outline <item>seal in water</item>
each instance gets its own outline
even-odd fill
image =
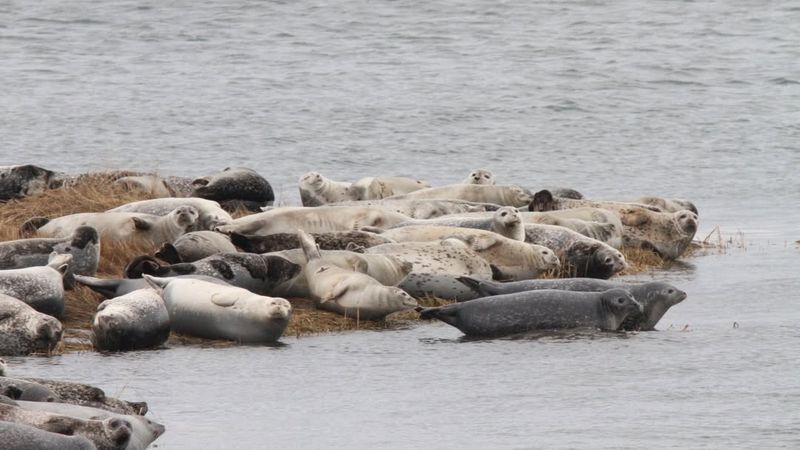
[[[376,234],[362,231],[343,231],[345,232],[310,233],[317,243],[321,250],[357,250],[394,242],[389,239]],[[278,233],[265,236],[253,235],[245,235],[237,233],[232,233],[230,239],[234,245],[246,252],[255,253],[267,253],[300,248],[300,242],[296,233]]]
[[[631,314],[642,311],[642,306],[636,302],[629,292],[623,289],[612,289],[600,293],[553,290],[529,291],[497,296],[480,298],[475,300],[438,307],[422,309],[419,316],[423,319],[438,319],[461,330],[466,336],[497,337],[539,330],[552,330],[582,328],[596,328],[613,331],[618,329],[625,319]]]
[[[161,247],[155,254],[156,257],[171,264],[186,262],[193,262],[209,256],[221,253],[234,253],[238,251],[228,236],[217,232],[203,230],[205,231],[195,231],[184,234],[171,243],[164,243]]]
[[[117,298],[106,300],[99,305],[92,326],[92,343],[97,350],[112,351],[124,351],[153,348],[161,345],[167,341],[170,331],[170,319],[162,299],[153,289],[141,289]]]
[[[72,255],[55,253],[51,254],[50,260],[46,266],[31,267],[19,269],[0,270],[0,293],[22,300],[37,311],[58,318],[62,317],[64,310],[64,284],[63,277],[68,268],[68,264],[72,261]]]
[[[491,171],[484,169],[478,169],[471,172],[467,178],[461,184],[488,185],[495,185],[495,179],[493,174]]]
[[[399,287],[385,286],[366,274],[344,269],[325,263],[312,237],[301,230],[297,231],[307,263],[304,270],[312,298],[318,308],[330,311],[357,319],[370,320],[379,320],[392,313],[417,307],[417,301]]]
[[[630,292],[636,301],[643,306],[642,314],[634,313],[627,317],[620,328],[627,331],[633,330],[650,331],[655,330],[655,326],[668,309],[684,300],[687,294],[671,284],[663,282],[648,282],[639,284],[619,283],[587,278],[574,278],[543,280],[530,280],[506,283],[500,283],[463,276],[457,279],[472,289],[481,296],[493,296],[509,294],[526,291],[552,289],[571,291],[600,292],[612,289],[624,289]]]
[[[0,421],[0,442],[2,442],[5,448],[17,450],[94,450],[98,447],[84,436],[74,436],[55,433],[43,430],[29,425],[10,422]]]
[[[50,352],[60,341],[62,330],[61,323],[51,316],[37,312],[22,301],[4,294],[0,294],[0,355],[25,355],[35,352]]]
[[[261,207],[273,204],[275,198],[272,187],[266,179],[253,170],[246,168],[226,168],[221,172],[208,176],[193,179],[192,183],[195,187],[192,197],[198,197],[219,202],[225,209],[232,210],[240,206],[252,211],[260,211]]]
[[[226,339],[246,343],[269,343],[277,341],[283,333],[288,324],[292,309],[291,303],[284,299],[257,295],[245,289],[217,284],[195,279],[177,278],[160,278],[144,275],[145,279],[160,292],[168,311],[173,332],[210,339]]]

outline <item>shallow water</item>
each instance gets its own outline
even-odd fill
[[[665,316],[657,333],[568,335],[532,339],[461,342],[458,330],[442,324],[421,324],[410,329],[285,339],[281,347],[179,348],[106,356],[91,353],[10,360],[11,373],[86,381],[126,398],[149,401],[152,417],[168,426],[158,448],[349,447],[590,448],[796,448],[800,443],[799,279],[800,113],[800,8],[790,1],[622,2],[435,1],[431,2],[241,2],[234,7],[208,2],[49,1],[0,4],[0,95],[0,164],[30,162],[59,171],[131,168],[192,177],[234,165],[248,165],[268,177],[282,203],[297,203],[296,179],[313,169],[338,180],[378,174],[415,176],[440,184],[459,181],[473,168],[487,167],[501,180],[531,187],[571,186],[594,198],[627,199],[646,194],[691,198],[700,208],[700,239],[720,225],[729,248],[688,258],[674,269],[640,277],[670,280],[690,295]]]

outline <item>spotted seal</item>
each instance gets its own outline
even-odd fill
[[[47,265],[18,269],[0,270],[0,293],[22,300],[37,311],[58,318],[62,317],[64,310],[64,284],[63,277],[67,270],[72,259],[72,254],[58,254],[53,252]]]
[[[348,190],[350,198],[354,200],[375,200],[408,193],[431,187],[430,183],[420,180],[404,177],[392,177],[383,176],[379,177],[368,177],[360,179],[352,184]]]
[[[352,184],[347,182],[338,182],[325,177],[319,173],[311,171],[301,176],[298,182],[301,201],[303,206],[320,206],[331,203],[345,201],[354,200],[350,189]]]
[[[553,249],[568,270],[578,277],[586,277],[606,279],[628,267],[626,261],[621,252],[605,243],[588,237],[564,227],[538,224],[525,224],[526,242],[541,245]]]
[[[51,316],[37,312],[22,301],[4,294],[0,294],[0,355],[24,355],[36,352],[50,352],[60,341],[62,330],[61,323]]]
[[[260,207],[272,205],[275,199],[272,187],[267,180],[252,169],[244,168],[225,168],[222,172],[194,179],[192,183],[195,187],[192,197],[197,197],[219,202],[225,209],[231,210],[242,207],[252,211],[260,211]]]
[[[628,316],[642,311],[642,307],[625,289],[612,289],[602,292],[579,292],[556,290],[527,291],[511,294],[480,298],[475,300],[438,307],[421,309],[420,314],[421,319],[437,319],[457,328],[467,336],[482,337],[498,337],[540,330],[552,330],[582,328],[595,328],[612,331],[617,330]]]
[[[0,202],[8,200],[21,198],[40,193],[49,188],[51,182],[55,176],[55,172],[30,164],[24,165],[0,166]]]
[[[106,300],[99,305],[92,323],[92,342],[96,350],[111,351],[123,351],[144,349],[158,347],[167,341],[170,331],[170,318],[162,299],[153,289],[141,289],[116,298]]]
[[[166,181],[160,177],[155,175],[141,175],[137,176],[130,176],[122,177],[114,181],[114,185],[129,191],[136,191],[159,198],[164,197],[169,197],[173,195]]]
[[[96,408],[119,414],[136,415],[144,415],[148,409],[146,402],[133,402],[119,399],[107,396],[103,390],[95,386],[67,381],[27,377],[20,379],[26,382],[38,385],[57,395],[56,402],[65,403]],[[24,400],[37,401],[31,399],[21,398],[19,400]]]
[[[481,229],[491,231],[513,240],[525,241],[525,230],[523,220],[523,215],[516,208],[510,207],[501,207],[489,216],[490,213],[482,213],[459,216],[443,217],[434,219],[422,220],[415,220],[399,224],[393,228],[415,225],[434,225]]]
[[[93,442],[84,436],[76,435],[68,435],[50,432],[28,425],[19,423],[0,421],[0,442],[4,443],[4,448],[19,450],[96,450],[97,448]]]
[[[655,212],[640,208],[633,208],[620,211],[623,228],[623,245],[629,247],[640,248],[653,251],[666,259],[671,260],[679,258],[687,249],[698,229],[698,218],[696,214],[688,210],[679,211],[674,213],[662,212]]]
[[[93,227],[77,227],[71,236],[60,238],[34,238],[0,242],[0,269],[13,269],[47,265],[53,252],[72,255],[72,259],[65,277],[65,286],[69,288],[72,274],[94,275],[98,267],[100,255],[100,242],[97,232]]]
[[[377,234],[355,230],[353,231],[318,233],[310,233],[321,250],[342,250],[363,249],[383,244],[392,243],[393,241]],[[296,233],[278,233],[265,236],[253,235],[245,235],[237,233],[231,233],[230,238],[232,243],[244,251],[252,253],[265,253],[300,248],[300,243]]]
[[[195,208],[199,215],[198,219],[192,231],[206,230],[210,230],[217,226],[229,223],[233,220],[230,214],[221,208],[220,204],[215,201],[198,198],[172,197],[162,198],[138,201],[129,203],[108,210],[105,212],[125,212],[150,214],[160,216],[168,214],[177,208],[183,206],[191,206]]]
[[[511,206],[518,207],[528,205],[533,198],[530,191],[520,186],[508,185],[485,185],[463,184],[449,185],[424,189],[407,194],[389,197],[389,199],[448,199],[463,200],[473,202],[496,204],[502,206]]]
[[[411,200],[384,199],[382,200],[332,203],[330,206],[366,206],[380,208],[389,211],[405,215],[414,219],[430,219],[447,215],[491,211],[495,211],[501,207],[495,204],[471,202],[460,200],[427,199]]]
[[[683,199],[667,198],[651,196],[644,196],[634,200],[632,202],[646,205],[653,206],[664,212],[673,213],[684,210],[688,210],[699,216],[698,210],[694,203],[688,200]]]

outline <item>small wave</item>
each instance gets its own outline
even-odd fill
[[[800,84],[800,81],[786,78],[784,77],[780,77],[769,80],[769,82],[780,85],[796,85]]]
[[[699,86],[706,87],[707,85],[703,83],[694,81],[677,80],[669,79],[664,79],[662,80],[654,80],[649,82],[652,84],[661,84],[681,86]]]
[[[43,23],[64,24],[69,25],[73,24],[86,25],[101,25],[106,24],[109,22],[85,18],[68,20],[61,19],[57,19],[34,17],[30,17],[28,18],[24,18],[23,21]]]

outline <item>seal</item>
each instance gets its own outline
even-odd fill
[[[559,226],[536,224],[526,224],[526,242],[541,245],[553,249],[563,263],[566,270],[578,277],[585,277],[606,279],[623,270],[627,267],[626,260],[620,251],[603,242],[588,237],[564,227]]]
[[[384,231],[382,235],[398,242],[417,242],[436,241],[452,237],[459,238],[468,244],[471,249],[491,264],[494,274],[494,278],[500,280],[522,280],[536,278],[546,271],[560,267],[559,259],[552,250],[544,246],[510,239],[490,231],[474,229],[433,225],[419,226],[415,225]]]
[[[243,207],[251,211],[260,211],[261,207],[273,204],[275,197],[270,183],[255,171],[248,168],[233,168],[229,167],[218,173],[208,176],[196,178],[191,182],[195,187],[192,197],[198,197],[219,202],[222,207],[229,210],[234,210],[238,207]]]
[[[15,199],[21,198],[40,193],[49,188],[51,182],[55,176],[54,172],[34,165],[26,164],[27,165],[0,166],[0,202]]]
[[[245,253],[224,253],[215,255],[190,263],[182,263],[170,265],[162,265],[152,257],[145,255],[133,259],[125,269],[125,277],[130,278],[140,278],[147,274],[158,277],[178,277],[184,275],[201,275],[215,278],[237,287],[243,288],[258,294],[271,295],[275,287],[290,280],[302,271],[301,267],[280,256],[274,255],[261,255]]]
[[[229,213],[220,207],[220,204],[214,201],[198,198],[172,197],[162,198],[138,201],[122,205],[118,207],[107,210],[106,212],[124,212],[150,214],[160,216],[166,215],[173,211],[177,208],[183,206],[191,206],[196,209],[199,215],[198,220],[191,231],[210,230],[217,226],[229,223],[233,220]]]
[[[102,409],[108,411],[119,414],[123,414],[142,415],[146,413],[148,408],[146,402],[131,402],[107,396],[103,390],[94,386],[84,384],[65,381],[36,378],[24,378],[23,381],[40,386],[57,395],[56,402],[85,406]],[[25,398],[20,398],[20,400],[33,401]]]
[[[417,301],[399,287],[385,286],[366,274],[344,269],[330,264],[326,264],[312,237],[303,231],[298,229],[298,236],[301,242],[303,252],[307,260],[304,271],[311,295],[317,308],[337,313],[345,316],[363,320],[382,320],[388,314],[417,307]]]
[[[436,242],[411,242],[379,245],[365,250],[365,254],[388,255],[412,265],[411,273],[443,274],[458,275],[468,275],[483,279],[491,279],[493,274],[492,269],[488,262],[471,249],[463,240],[451,238]]]
[[[501,206],[493,204],[470,202],[459,200],[438,200],[434,199],[410,200],[394,200],[382,199],[384,200],[349,202],[342,202],[331,204],[331,206],[364,206],[380,208],[388,211],[405,215],[414,219],[430,219],[447,215],[491,211],[497,210]]]
[[[120,178],[114,181],[114,185],[124,188],[125,190],[138,192],[158,198],[171,197],[173,194],[165,180],[155,175],[141,175],[139,176],[128,176]]]
[[[23,233],[27,233],[34,229],[39,236],[59,238],[73,234],[78,227],[85,226],[91,226],[97,230],[102,240],[119,241],[146,241],[158,245],[171,242],[191,229],[198,219],[199,215],[198,211],[192,206],[181,206],[176,208],[168,214],[163,216],[139,213],[115,212],[91,213],[83,213],[73,214],[52,219],[40,218],[34,218],[22,225]]]
[[[495,185],[495,179],[493,174],[491,171],[484,169],[478,169],[472,171],[469,175],[461,184],[487,185]]]
[[[473,202],[496,204],[502,206],[511,206],[518,207],[530,204],[533,197],[528,190],[520,186],[457,184],[438,187],[429,188],[398,196],[389,197],[389,199],[438,199],[463,200]]]
[[[383,177],[368,177],[360,179],[351,185],[348,191],[352,200],[374,200],[386,198],[395,195],[400,195],[431,187],[430,183],[420,180],[404,177]]]
[[[291,304],[285,299],[257,295],[245,289],[217,284],[195,279],[177,278],[160,278],[144,275],[145,279],[160,292],[169,313],[171,326],[173,332],[209,339],[225,339],[245,343],[271,343],[278,340],[288,325],[292,310]]]
[[[38,312],[23,302],[17,299],[0,293],[0,355],[25,355],[35,352],[50,352],[60,341],[62,330],[61,323],[53,317]]]
[[[415,298],[434,297],[447,300],[456,301],[468,301],[480,297],[477,293],[457,280],[456,276],[448,274],[416,273],[410,273],[398,286]]]
[[[344,232],[310,233],[317,243],[321,250],[357,250],[394,242],[389,239],[373,233],[358,231],[346,231]],[[234,244],[245,252],[256,253],[267,253],[300,248],[300,243],[296,233],[278,233],[265,236],[253,235],[245,235],[237,233],[232,233],[230,239]]]
[[[337,182],[325,177],[319,173],[311,171],[301,176],[298,182],[301,201],[303,206],[320,206],[331,203],[354,200],[351,190],[351,183],[345,182]]]
[[[171,243],[164,243],[161,247],[154,255],[158,258],[172,264],[184,262],[193,262],[220,253],[234,253],[238,251],[231,241],[231,238],[223,234],[212,231],[205,231],[194,231],[181,235]]]
[[[100,244],[97,232],[93,227],[78,227],[71,236],[60,238],[34,238],[0,242],[0,269],[13,269],[44,265],[48,264],[52,253],[73,255],[65,277],[65,287],[69,287],[72,274],[94,275],[98,267],[100,255]]]
[[[72,436],[49,432],[32,426],[18,423],[0,421],[0,442],[4,443],[5,448],[17,450],[95,450],[97,447],[90,440],[83,436]]]
[[[63,277],[67,270],[72,259],[72,254],[58,254],[53,252],[46,266],[33,267],[18,269],[0,270],[0,293],[22,300],[37,311],[58,318],[62,317],[64,310],[64,284]]]
[[[408,216],[387,211],[380,208],[352,206],[325,206],[323,207],[292,207],[276,208],[260,213],[247,216],[234,220],[231,224],[217,227],[216,231],[228,234],[236,233],[243,234],[267,235],[278,233],[294,233],[298,229],[303,229],[313,233],[318,233],[359,230],[363,227],[387,228],[412,219]]]
[[[7,365],[5,361],[1,357],[0,360],[0,377],[5,377],[7,372]]]
[[[640,248],[653,251],[665,259],[672,260],[679,258],[689,246],[698,228],[698,218],[696,214],[688,210],[679,211],[674,213],[660,212],[655,212],[640,208],[633,208],[620,211],[623,228],[623,245],[629,247]]]
[[[4,395],[14,400],[21,400],[47,402],[61,401],[60,397],[52,390],[41,384],[23,379],[11,378],[0,375],[0,395]]]
[[[558,213],[564,212],[568,213],[574,210],[572,209],[547,212],[525,212],[521,213],[526,222],[547,225],[561,226],[570,229],[587,237],[601,241],[617,249],[621,249],[622,245],[622,236],[623,228],[620,221],[614,214],[609,212],[619,223],[615,223],[588,221],[583,219],[569,217],[566,215],[559,215]],[[575,208],[582,210],[583,208]]]
[[[636,203],[612,201],[594,201],[583,199],[566,198],[554,196],[549,190],[542,190],[535,193],[532,200],[528,206],[529,211],[540,212],[585,207],[606,209],[615,212],[621,208],[627,208],[636,207],[643,208],[657,212],[661,211],[657,207]]]
[[[528,291],[511,294],[480,298],[475,300],[438,307],[422,309],[419,316],[423,319],[437,319],[457,328],[467,336],[482,337],[498,337],[540,330],[553,330],[583,328],[595,328],[612,331],[618,330],[623,321],[630,315],[642,311],[642,307],[625,289],[611,289],[600,293],[553,290]]]
[[[522,214],[516,208],[510,207],[501,207],[489,217],[487,213],[482,213],[450,217],[446,217],[424,220],[415,220],[399,224],[393,228],[414,225],[434,225],[481,229],[494,232],[513,240],[525,241],[525,231]]]
[[[699,216],[698,210],[694,203],[688,200],[682,199],[667,198],[651,196],[645,196],[632,201],[636,203],[647,205],[655,207],[659,209],[663,212],[673,213],[685,210],[688,210]]]
[[[145,349],[157,347],[165,343],[170,335],[170,318],[162,299],[153,289],[141,289],[117,298],[106,300],[99,305],[92,324],[92,343],[97,350],[114,352]]]
[[[144,450],[154,441],[165,432],[165,427],[160,424],[140,415],[120,414],[92,407],[53,402],[36,402],[18,401],[19,407],[32,412],[38,411],[86,420],[117,420],[127,423],[132,431],[126,447],[127,450]]]
[[[527,291],[555,289],[569,291],[600,292],[612,289],[624,289],[631,293],[634,299],[643,306],[643,313],[633,313],[625,319],[620,329],[628,331],[654,331],[656,325],[666,312],[673,306],[681,302],[686,298],[687,294],[671,284],[663,282],[649,282],[637,284],[629,283],[616,283],[603,280],[584,278],[573,278],[542,280],[530,280],[507,283],[500,283],[463,276],[457,279],[480,296],[493,296],[510,294]]]
[[[110,299],[122,296],[137,290],[144,289],[149,289],[150,285],[142,278],[101,279],[94,277],[75,275],[75,281],[90,288],[95,292],[99,293],[106,299]],[[229,283],[214,277],[199,275],[184,275],[181,277],[201,279],[212,282],[216,282],[228,285]],[[143,262],[149,266],[150,262]],[[141,275],[140,271],[137,275]],[[150,266],[155,268],[155,265]]]
[[[99,449],[113,450],[126,448],[130,440],[132,433],[131,425],[127,421],[116,418],[108,418],[103,420],[83,419],[23,408],[23,402],[17,402],[17,405],[11,405],[0,402],[0,421],[10,422],[32,426],[49,432],[71,436],[76,434],[87,438]]]

